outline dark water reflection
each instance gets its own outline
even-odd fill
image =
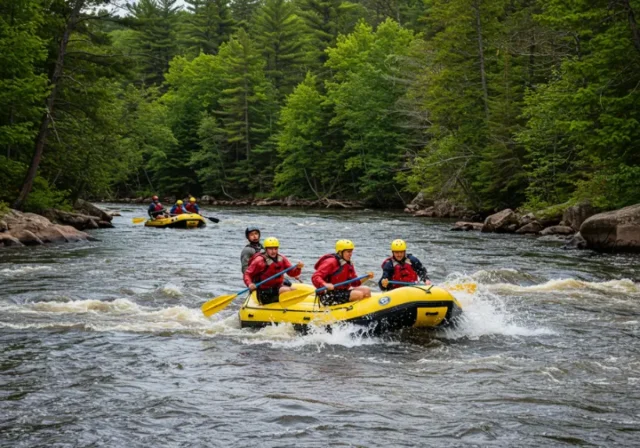
[[[244,209],[208,209],[206,213],[222,218],[221,224],[194,231],[148,229],[130,224],[133,216],[144,216],[144,208],[130,206],[116,222],[117,229],[94,232],[99,242],[2,251],[0,260],[0,445],[15,447],[54,446],[449,446],[637,446],[640,426],[640,288],[637,256],[607,255],[562,250],[559,244],[523,237],[448,232],[448,222],[426,221],[390,213]],[[272,327],[257,332],[240,329],[236,317],[239,301],[209,320],[200,315],[199,304],[212,297],[241,290],[238,256],[244,241],[243,229],[250,224],[262,227],[264,236],[277,236],[287,257],[306,262],[305,280],[318,256],[330,250],[335,239],[349,237],[356,242],[355,262],[359,271],[378,270],[392,238],[407,238],[412,252],[427,264],[433,279],[439,282],[475,281],[480,285],[478,294],[458,296],[466,309],[461,328],[433,333],[410,331],[378,338],[352,337],[352,328],[345,327],[328,334],[319,330],[302,337],[287,327]]]

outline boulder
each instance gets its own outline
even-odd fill
[[[205,203],[210,205],[213,202],[214,198],[208,195],[204,195],[200,198],[200,202],[203,203]]]
[[[431,217],[435,216],[434,207],[430,207],[422,210],[418,210],[418,211],[414,213],[414,216],[419,217]]]
[[[3,220],[0,220],[0,233],[8,231],[8,227],[7,223]]]
[[[24,246],[18,239],[7,233],[2,233],[4,234],[0,234],[0,247],[12,247],[16,246],[17,247]]]
[[[410,205],[415,205],[417,210],[418,209],[430,207],[434,205],[434,201],[430,199],[425,198],[424,194],[420,191],[414,198],[411,202]]]
[[[583,202],[570,207],[565,210],[563,214],[562,220],[567,226],[572,227],[575,231],[579,230],[583,222],[588,218],[596,214],[597,212],[595,208],[591,204],[587,202]]]
[[[484,224],[479,222],[471,222],[459,221],[455,223],[454,227],[451,228],[450,231],[470,231],[474,230],[479,231],[481,230]]]
[[[475,214],[462,206],[457,205],[446,200],[439,200],[434,202],[434,214],[436,217],[449,218],[447,217],[456,218],[460,218],[464,216],[470,216]]]
[[[23,244],[28,246],[33,245],[40,245],[44,244],[42,240],[32,232],[28,230],[24,229],[19,230],[11,232],[11,235],[18,240]]]
[[[69,225],[78,230],[95,229],[100,228],[99,220],[92,216],[75,213],[54,209],[49,209],[43,213],[48,219],[57,224]],[[105,226],[111,226],[110,222],[107,222]]]
[[[535,215],[532,213],[527,213],[519,218],[518,223],[518,225],[520,228],[525,226],[535,221],[537,222]],[[538,224],[540,224],[539,221]]]
[[[557,225],[561,222],[564,209],[562,204],[549,207],[535,212],[534,214],[537,220],[545,227],[553,226]]]
[[[516,230],[517,235],[518,234],[536,234],[540,232],[543,228],[542,223],[541,225],[538,221],[534,221],[528,223]]]
[[[284,205],[288,207],[296,206],[297,205],[297,201],[295,196],[294,195],[290,195],[284,199],[283,204]]]
[[[43,242],[48,243],[54,243],[69,242],[70,240],[66,237],[65,232],[61,229],[66,226],[53,225],[38,232],[38,236]],[[72,228],[74,231],[76,230]]]
[[[518,218],[517,214],[510,209],[505,209],[505,210],[489,216],[485,219],[484,224],[481,231],[487,233],[485,232],[490,232],[505,233],[510,231],[510,226],[515,224],[517,226],[518,222]]]
[[[81,199],[77,199],[74,205],[74,209],[81,212],[83,214],[95,217],[102,221],[106,221],[111,222],[113,218],[109,213],[89,202]]]
[[[419,208],[420,207],[416,204],[408,204],[405,209],[405,211],[410,213],[418,210]]]
[[[565,245],[563,248],[566,249],[586,249],[587,247],[587,242],[582,236],[580,232],[577,232]]]
[[[540,235],[544,236],[549,235],[573,235],[575,232],[571,227],[558,225],[557,226],[553,226],[545,228],[545,229],[540,232]]]
[[[28,245],[39,245],[44,243],[55,242],[84,241],[91,239],[89,235],[74,228],[69,226],[55,224],[45,217],[31,213],[23,213],[15,210],[11,210],[4,216],[8,229],[6,232],[0,233],[0,247],[4,247]]]
[[[640,252],[640,204],[636,204],[622,209],[596,214],[586,219],[582,224],[580,228],[580,233],[587,243],[588,248],[600,251]]]

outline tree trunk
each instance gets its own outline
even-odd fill
[[[632,34],[632,39],[635,47],[638,52],[640,52],[640,31],[636,21],[634,12],[632,8],[629,0],[622,0],[623,6],[627,13],[628,19]]]
[[[476,0],[473,5],[475,11],[476,19],[476,28],[478,44],[479,54],[480,68],[481,80],[483,95],[485,114],[487,121],[489,117],[488,96],[488,91],[486,77],[484,52],[483,45],[482,30],[479,0]]]
[[[59,47],[59,51],[56,62],[55,68],[50,81],[52,89],[46,101],[46,109],[35,142],[35,148],[32,160],[19,195],[13,205],[14,209],[21,210],[32,188],[42,156],[48,135],[58,89],[60,80],[63,74],[65,54],[71,34],[76,25],[79,14],[86,0],[75,0],[74,6],[68,19],[65,28]]]

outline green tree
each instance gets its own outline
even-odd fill
[[[252,20],[254,15],[260,4],[260,0],[233,0],[231,4],[232,16],[239,26],[247,30]]]
[[[321,94],[316,77],[308,73],[305,78],[286,99],[286,103],[282,110],[279,123],[281,129],[277,136],[278,152],[281,159],[275,179],[276,194],[281,196],[294,195],[305,198],[315,198],[320,199],[332,197],[344,181],[345,173],[341,168],[343,161],[339,149],[335,149],[331,143],[329,125],[331,111],[326,96]]]
[[[395,81],[394,76],[402,70],[401,58],[407,55],[414,39],[412,32],[399,26],[396,22],[388,19],[375,31],[362,21],[351,34],[339,37],[336,47],[327,50],[329,58],[326,64],[333,74],[332,79],[326,82],[327,96],[334,107],[335,115],[331,121],[331,125],[340,129],[346,137],[342,154],[344,158],[343,170],[354,179],[351,186],[365,198],[378,205],[398,200],[393,178],[404,162],[403,158],[407,144],[407,133],[403,128],[403,117],[396,111],[395,104],[406,93],[406,85]]]
[[[231,11],[227,0],[185,0],[189,14],[185,17],[183,27],[181,32],[186,48],[195,56],[201,53],[210,54],[217,54],[220,45],[228,40],[234,29],[235,23],[231,16]]]
[[[225,177],[222,184],[227,185],[230,191],[246,194],[257,189],[266,190],[269,182],[262,177],[262,173],[272,171],[275,154],[264,150],[266,143],[275,129],[270,125],[276,121],[274,114],[274,92],[264,73],[264,62],[257,48],[244,29],[240,29],[237,35],[228,42],[222,45],[218,58],[221,88],[218,100],[219,109],[201,124],[200,131],[204,154],[196,158],[201,164],[204,160],[218,160],[222,166],[216,168],[216,172],[224,173]],[[216,152],[216,159],[204,157],[208,153]],[[211,176],[205,172],[212,168],[203,166],[202,175]]]
[[[306,29],[302,20],[297,16],[294,4],[287,0],[266,0],[257,12],[252,31],[256,44],[260,49],[266,61],[266,75],[272,82],[281,98],[291,93],[293,89],[304,77],[307,58],[305,45],[306,35]]]
[[[539,20],[546,25],[564,33],[561,43],[572,52],[562,62],[556,75],[546,83],[529,92],[526,101],[527,128],[517,135],[528,151],[531,182],[526,192],[531,205],[560,203],[570,199],[589,199],[603,208],[623,206],[640,201],[637,179],[640,169],[640,97],[637,87],[640,82],[640,37],[635,19],[640,8],[640,4],[634,1],[565,3],[553,0],[546,3]]]
[[[43,21],[43,12],[38,0],[1,0],[0,5],[0,145],[8,158],[15,158],[26,161],[25,152],[32,149],[32,143],[37,133],[37,125],[42,116],[44,101],[48,93],[48,79],[40,70],[40,65],[47,59],[46,42],[36,34]]]
[[[144,83],[159,85],[163,82],[164,73],[168,70],[170,61],[178,53],[177,38],[177,26],[179,6],[176,5],[177,0],[139,0],[138,2],[126,4],[133,18],[132,25],[137,32],[137,46],[142,54]]]

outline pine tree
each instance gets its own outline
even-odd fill
[[[196,57],[200,52],[207,54],[217,54],[220,45],[228,40],[233,31],[235,23],[231,16],[231,11],[227,0],[185,0],[189,14],[185,17],[182,32],[181,32],[186,48]]]
[[[311,59],[315,61],[320,66],[326,62],[327,58],[325,53],[325,49],[334,45],[339,33],[345,34],[351,31],[357,22],[358,19],[356,5],[340,0],[298,0],[299,14],[306,24],[311,34],[311,42],[313,50],[311,50]]]
[[[218,101],[219,108],[215,113],[215,119],[209,119],[205,128],[201,126],[200,135],[202,141],[209,143],[208,148],[212,148],[211,141],[215,142],[215,150],[220,152],[219,160],[226,165],[225,169],[229,190],[234,191],[247,192],[249,188],[255,187],[255,176],[263,170],[269,171],[272,155],[261,152],[260,144],[268,140],[273,129],[268,125],[276,119],[272,116],[274,92],[264,73],[264,62],[257,48],[244,29],[240,29],[237,35],[221,46],[218,58],[220,73],[221,90]]]
[[[283,196],[292,195],[309,198],[320,199],[331,197],[344,181],[345,174],[341,168],[342,164],[339,149],[332,148],[329,129],[330,111],[326,97],[319,92],[317,77],[308,73],[305,78],[286,99],[286,103],[281,112],[279,124],[281,129],[277,137],[278,152],[281,159],[275,179],[276,193]]]
[[[138,45],[144,54],[144,76],[143,83],[161,85],[164,74],[168,69],[170,60],[176,55],[178,50],[176,41],[178,12],[180,7],[176,5],[177,0],[141,0],[136,3],[126,5],[134,19],[134,26],[138,33]]]
[[[231,4],[232,16],[239,26],[247,31],[256,11],[260,5],[260,0],[233,0]]]
[[[252,30],[257,45],[261,50],[266,60],[266,74],[272,81],[281,99],[291,93],[293,89],[304,77],[306,57],[305,46],[305,33],[306,29],[301,19],[296,15],[295,6],[289,0],[267,0],[258,11]]]

